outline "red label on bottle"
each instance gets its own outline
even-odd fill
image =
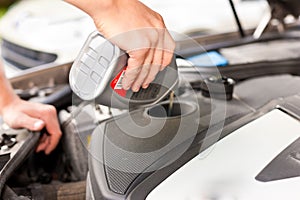
[[[125,74],[126,68],[128,67],[124,67],[122,71],[120,71],[116,77],[111,81],[110,85],[113,90],[118,94],[123,97],[125,97],[127,92],[127,91],[123,89],[122,84],[122,80]]]

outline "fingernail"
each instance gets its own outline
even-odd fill
[[[146,84],[142,86],[144,90],[145,89],[148,88],[149,84]]]
[[[38,122],[37,120],[34,124],[34,130],[39,130],[43,128],[44,124],[44,122],[40,120]]]
[[[139,91],[139,87],[136,87],[132,88],[133,92],[138,92]]]
[[[51,151],[47,149],[46,151],[45,149],[45,154],[48,155],[52,152]]]
[[[41,150],[38,146],[35,151],[37,153],[39,153]]]

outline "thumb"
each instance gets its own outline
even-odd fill
[[[43,121],[39,119],[33,118],[25,114],[20,114],[18,118],[18,119],[15,120],[12,125],[13,128],[24,128],[28,129],[32,131],[38,131],[42,129],[45,125],[44,121]]]

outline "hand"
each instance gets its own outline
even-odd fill
[[[174,41],[166,29],[163,19],[160,15],[149,8],[139,1],[135,0],[113,0],[113,6],[106,11],[99,10],[96,14],[92,16],[99,31],[108,39],[127,52],[129,56],[128,65],[122,84],[124,89],[132,88],[135,93],[141,88],[139,87],[147,88],[150,83],[154,80],[157,73],[165,68],[171,61],[175,45]]]
[[[17,97],[15,97],[13,101],[6,105],[2,108],[2,112],[3,120],[12,128],[26,128],[32,131],[39,131],[46,127],[48,134],[44,134],[41,138],[38,146],[36,152],[44,151],[46,154],[50,154],[54,150],[58,143],[61,137],[62,133],[61,133],[57,117],[56,110],[53,106],[36,103],[22,100]]]
[[[132,88],[133,91],[138,91],[140,87],[147,88],[149,84],[153,81],[157,73],[165,68],[170,63],[173,56],[173,52],[175,47],[175,43],[166,28],[163,20],[161,16],[137,0],[96,0],[92,1],[80,0],[66,0],[89,14],[93,19],[98,30],[102,35],[128,53],[129,56],[127,69],[122,84],[124,89]]]

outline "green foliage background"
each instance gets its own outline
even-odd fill
[[[8,8],[0,8],[0,18],[3,16],[7,9]]]

